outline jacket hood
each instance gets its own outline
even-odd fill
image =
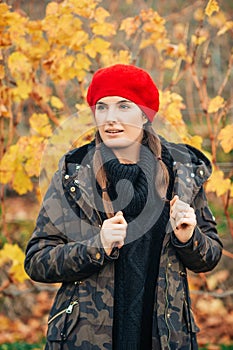
[[[189,145],[185,144],[177,144],[169,142],[162,138],[161,137],[162,147],[162,157],[167,166],[172,163],[173,172],[174,176],[174,182],[173,195],[177,195],[184,201],[191,204],[196,195],[199,191],[203,184],[207,181],[210,176],[212,172],[212,168],[211,163],[207,157],[203,153],[197,149]]]

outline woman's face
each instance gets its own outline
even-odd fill
[[[129,100],[119,96],[110,96],[99,99],[96,104],[95,115],[95,120],[101,137],[103,142],[109,147],[115,149],[127,148],[135,144],[141,143],[143,136],[143,125],[147,122],[147,118],[144,116],[142,111],[136,104]]]

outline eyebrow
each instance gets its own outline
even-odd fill
[[[129,100],[124,99],[122,100],[121,100],[115,103],[118,104],[125,102],[129,103],[133,103],[133,102]],[[107,105],[107,103],[100,101],[101,102],[97,102],[96,104]]]

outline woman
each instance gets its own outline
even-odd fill
[[[39,214],[35,230],[26,250],[25,268],[30,277],[36,281],[48,283],[61,282],[62,286],[58,292],[49,317],[46,349],[78,350],[97,349],[131,350],[162,349],[197,349],[196,333],[197,329],[192,315],[187,281],[186,268],[196,272],[203,272],[212,270],[220,259],[222,246],[217,234],[215,221],[208,207],[203,186],[211,172],[211,164],[201,152],[187,145],[175,145],[157,136],[152,127],[151,123],[159,107],[159,94],[156,86],[147,72],[134,66],[117,64],[97,71],[88,89],[87,100],[94,114],[97,130],[94,141],[65,155],[60,162],[59,170],[55,173]]]

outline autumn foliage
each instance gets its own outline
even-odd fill
[[[233,58],[232,42],[233,22],[221,9],[216,0],[194,2],[191,22],[175,21],[169,30],[169,20],[151,8],[140,9],[136,15],[115,20],[112,14],[97,0],[66,0],[58,2],[48,2],[45,15],[41,20],[32,20],[21,11],[15,11],[5,3],[0,3],[0,134],[1,232],[0,268],[5,270],[0,279],[0,294],[3,299],[10,294],[14,296],[31,288],[37,293],[35,299],[42,307],[32,309],[33,318],[27,326],[19,321],[9,321],[8,315],[0,315],[0,323],[6,337],[0,337],[0,342],[26,339],[32,341],[37,341],[45,333],[45,320],[50,304],[47,300],[51,291],[41,291],[30,282],[23,269],[25,243],[19,243],[11,234],[7,220],[7,212],[6,199],[9,192],[14,191],[18,196],[33,195],[40,202],[41,198],[62,154],[72,147],[77,146],[91,139],[95,130],[91,115],[85,102],[86,90],[94,71],[98,68],[119,62],[136,64],[148,70],[154,78],[160,90],[161,101],[159,113],[155,121],[155,127],[166,138],[187,143],[201,149],[213,163],[214,171],[206,187],[207,194],[221,207],[226,227],[226,234],[233,237],[233,228],[231,207],[233,198],[232,169],[224,172],[221,166],[221,162],[230,163],[233,147],[233,136],[232,112],[233,102],[231,85]],[[15,325],[16,333],[6,333],[10,323]],[[229,332],[229,336],[223,339],[227,341],[233,340],[233,334]],[[30,339],[30,328],[35,330],[34,337]],[[228,316],[233,324],[232,311]],[[220,49],[216,58],[216,45]],[[199,312],[200,321],[204,311]],[[37,322],[43,318],[44,323]]]

